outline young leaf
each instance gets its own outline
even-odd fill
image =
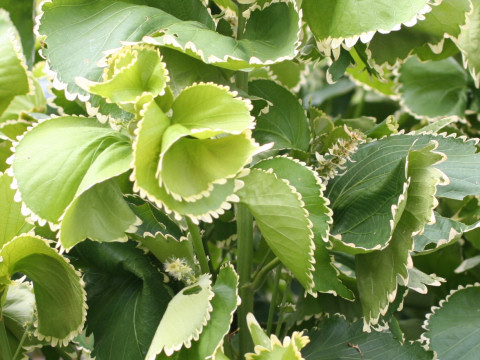
[[[259,97],[265,100],[270,104],[267,112],[259,114],[257,118],[257,124],[254,133],[256,140],[263,144],[274,142],[273,148],[278,149],[295,149],[307,151],[309,147],[309,130],[307,118],[304,110],[296,97],[288,90],[270,80],[255,80],[249,83],[249,94]]]
[[[473,360],[478,357],[479,341],[478,329],[480,325],[480,315],[478,311],[478,298],[480,295],[480,288],[478,284],[472,286],[460,287],[456,290],[452,290],[446,298],[440,302],[439,307],[432,307],[432,313],[427,315],[427,319],[423,326],[427,331],[421,336],[430,350],[435,351],[440,359],[450,360],[451,359]]]
[[[190,348],[193,341],[198,340],[200,335],[210,319],[210,314],[213,310],[212,303],[212,298],[216,295],[212,292],[210,276],[206,274],[201,276],[197,282],[185,288],[177,294],[170,302],[164,315],[161,320],[146,356],[146,360],[152,360],[163,351],[168,357],[183,347]]]
[[[365,330],[378,323],[380,315],[384,315],[388,308],[389,303],[393,302],[396,296],[398,284],[403,285],[408,285],[408,273],[407,268],[411,266],[412,261],[409,253],[413,248],[413,241],[412,236],[422,231],[426,223],[430,223],[434,221],[433,209],[437,204],[435,197],[436,190],[438,185],[446,182],[445,175],[433,166],[446,158],[444,155],[434,151],[439,144],[432,141],[425,148],[410,151],[407,158],[408,180],[407,190],[399,206],[404,208],[403,212],[395,220],[395,225],[391,240],[386,248],[382,250],[355,256],[356,263],[357,283],[364,314]]]
[[[41,238],[28,235],[22,235],[5,244],[0,251],[0,282],[4,285],[10,285],[12,276],[19,272],[25,274],[33,282],[38,318],[38,326],[35,330],[35,335],[41,340],[45,339],[54,346],[58,343],[66,344],[76,336],[84,326],[86,315],[86,296],[80,275],[63,256],[53,249],[47,241]]]
[[[326,317],[318,324],[318,328],[309,331],[307,335],[310,337],[310,343],[303,349],[302,353],[306,360],[315,360],[356,359],[360,360],[365,359],[378,360],[387,359],[410,360],[430,360],[434,359],[434,355],[432,351],[427,351],[418,343],[406,343],[402,344],[395,339],[390,332],[375,332],[367,333],[362,331],[362,322],[360,321],[350,324],[339,315],[335,315],[331,317]]]
[[[314,253],[315,261],[315,270],[313,274],[315,286],[315,291],[322,292],[329,292],[349,299],[353,299],[353,295],[338,278],[338,272],[333,265],[325,243],[328,239],[329,227],[332,222],[331,211],[328,206],[330,201],[322,196],[325,188],[318,176],[309,168],[299,162],[289,158],[283,157],[278,157],[259,162],[253,167],[265,170],[273,169],[274,173],[280,178],[286,180],[300,193],[305,204],[305,208],[309,214],[309,218],[313,225],[314,240],[316,248]]]
[[[86,241],[75,246],[71,253],[76,258],[85,275],[86,286],[89,308],[87,320],[87,331],[94,334],[95,344],[93,354],[97,359],[126,360],[144,360],[157,326],[165,311],[171,297],[157,268],[153,266],[141,250],[135,248],[135,243],[98,243]]]
[[[95,119],[70,116],[63,116],[42,122],[29,131],[15,148],[15,156],[13,160],[13,170],[17,186],[23,202],[37,215],[53,223],[57,223],[71,202],[92,186],[126,172],[130,167],[132,153],[128,137],[100,123]]]
[[[305,209],[301,196],[286,180],[279,179],[275,174],[258,169],[253,169],[248,176],[244,177],[245,186],[237,192],[241,202],[247,206],[253,215],[261,232],[267,243],[275,254],[305,288],[309,292],[315,290],[312,275],[314,260],[313,256],[315,247],[313,240],[312,224],[308,217],[308,213]]]

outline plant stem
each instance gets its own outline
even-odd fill
[[[248,9],[248,5],[244,4],[238,4],[238,19],[237,36],[237,40],[241,40],[243,38],[245,29],[246,21],[245,17],[243,16],[243,12]],[[243,71],[237,71],[235,78],[235,83],[238,89],[242,90],[246,92],[248,91],[248,73]]]
[[[282,307],[278,316],[278,319],[275,334],[278,338],[280,336],[280,332],[282,327],[283,320],[283,316],[285,311],[285,305],[290,286],[290,279],[286,284],[281,303]]]
[[[260,288],[269,272],[277,266],[280,262],[279,258],[274,258],[274,259],[265,265],[259,272],[255,274],[253,280],[249,286],[252,292],[253,291],[257,290]]]
[[[30,329],[30,325],[27,325],[20,341],[19,345],[18,345],[14,355],[13,356],[12,360],[16,360],[21,358],[21,354],[23,346],[24,343],[28,335]]]
[[[3,315],[0,311],[0,354],[1,352],[3,358],[7,360],[8,360],[12,359],[12,355],[9,342],[8,340],[4,319],[3,320]]]
[[[267,335],[270,335],[271,333],[273,322],[274,314],[275,312],[278,292],[280,279],[281,275],[281,270],[282,266],[283,265],[279,264],[276,269],[276,273],[274,282],[274,286],[272,294],[271,302],[270,303],[268,316],[267,327]]]
[[[194,224],[190,218],[186,217],[186,221],[188,226],[189,231],[192,237],[194,249],[199,261],[202,273],[210,273],[208,258],[207,258],[203,243],[198,226]]]
[[[243,359],[243,355],[253,349],[253,343],[250,335],[247,329],[246,317],[249,312],[253,312],[253,293],[249,286],[243,286],[249,283],[253,265],[253,218],[246,206],[242,204],[237,204],[236,208],[237,226],[237,265],[239,276],[239,294],[242,302],[238,309],[239,337],[239,354]]]

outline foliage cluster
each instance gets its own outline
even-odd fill
[[[46,0],[0,0],[0,360],[16,360],[40,355],[48,359],[216,359],[283,360],[370,359],[478,359],[480,316],[480,156],[476,150],[480,128],[480,0],[174,0]]]

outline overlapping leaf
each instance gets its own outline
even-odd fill
[[[450,360],[449,359],[473,360],[477,358],[480,345],[478,331],[480,320],[480,314],[478,310],[478,298],[480,294],[480,288],[478,284],[464,288],[462,286],[457,290],[453,290],[447,298],[441,301],[439,307],[432,307],[432,314],[428,314],[424,326],[427,331],[421,337],[426,341],[429,349],[435,351],[440,359]]]
[[[226,88],[211,84],[197,84],[183,90],[173,103],[171,118],[167,117],[153,100],[147,98],[140,113],[142,120],[138,123],[137,137],[134,143],[134,171],[131,179],[135,181],[135,189],[170,212],[189,216],[196,222],[199,218],[211,222],[211,216],[215,216],[231,206],[227,202],[235,199],[233,192],[238,185],[234,178],[250,160],[259,149],[251,138],[252,117],[249,112],[249,104],[237,97]]]
[[[464,64],[468,68],[474,79],[476,87],[480,87],[480,61],[476,55],[480,48],[480,42],[479,38],[480,28],[480,1],[476,0],[471,0],[472,6],[471,10],[467,15],[465,26],[461,26],[461,30],[456,43],[462,52]]]
[[[312,230],[314,234],[315,250],[315,270],[313,274],[315,286],[315,291],[322,292],[329,292],[352,300],[353,295],[341,282],[338,278],[338,272],[333,265],[325,243],[328,238],[329,227],[332,222],[331,211],[328,206],[329,200],[323,197],[324,186],[321,181],[311,169],[294,160],[284,157],[278,157],[259,162],[254,167],[266,170],[273,169],[274,173],[281,179],[285,179],[301,194],[304,205],[309,214],[309,218],[313,225]]]
[[[95,344],[93,355],[99,360],[112,359],[144,360],[156,329],[166,309],[171,296],[167,290],[161,275],[141,250],[135,248],[135,243],[96,243],[87,241],[77,245],[71,252],[79,260],[78,264],[85,274],[86,285],[89,309],[87,319],[87,331],[94,334]]]
[[[212,22],[206,25],[198,20],[198,14],[204,14],[207,10],[196,2],[197,11],[193,11],[190,5],[179,3],[172,4],[168,1],[156,2],[150,1],[145,5],[144,1],[134,0],[117,1],[111,0],[101,1],[93,3],[88,0],[54,0],[43,6],[43,15],[40,21],[39,32],[46,36],[45,42],[48,47],[42,50],[57,78],[56,85],[66,87],[69,93],[86,94],[74,83],[74,77],[79,76],[94,81],[100,80],[102,70],[95,66],[103,56],[103,51],[120,47],[120,41],[138,42],[144,35],[151,35],[160,30],[149,42],[174,48],[218,66],[235,69],[241,69],[294,57],[299,29],[299,14],[292,2],[276,2],[262,9],[253,10],[248,21],[244,38],[238,41],[230,37],[219,34],[212,30]],[[82,49],[81,59],[69,55]],[[68,43],[64,41],[65,35],[69,38]],[[185,8],[189,8],[190,12],[185,12]],[[90,32],[94,27],[96,32]]]
[[[59,342],[66,344],[77,335],[84,325],[86,314],[85,294],[82,281],[79,274],[62,255],[50,247],[47,241],[38,237],[22,235],[6,243],[0,251],[0,284],[0,288],[11,284],[11,277],[18,272],[25,274],[33,282],[38,318],[38,326],[35,330],[35,334],[40,340],[45,339],[55,345]]]
[[[314,260],[313,256],[315,247],[313,240],[312,224],[305,209],[299,193],[285,181],[278,178],[275,174],[254,168],[248,176],[244,177],[245,186],[237,192],[241,203],[245,204],[253,215],[261,232],[267,243],[275,254],[294,275],[307,291],[315,290],[312,275]]]
[[[391,239],[386,248],[382,250],[355,256],[356,264],[357,284],[364,314],[365,329],[378,323],[380,315],[384,315],[388,308],[389,303],[394,301],[397,291],[398,284],[403,285],[408,285],[408,274],[407,267],[411,266],[412,261],[409,253],[413,248],[413,242],[412,235],[422,231],[426,223],[430,223],[434,221],[433,209],[437,204],[435,197],[437,185],[447,182],[446,176],[433,166],[446,158],[443,154],[434,151],[438,144],[433,141],[422,149],[409,151],[407,159],[408,187],[403,199],[400,200],[399,208],[404,208],[403,212],[397,214],[394,220],[394,227]]]
[[[27,133],[16,147],[13,162],[13,170],[17,186],[23,201],[33,212],[42,218],[56,224],[70,203],[88,189],[94,185],[125,172],[130,168],[131,156],[131,149],[128,137],[112,129],[108,126],[98,123],[96,119],[67,116],[63,116],[40,123]]]

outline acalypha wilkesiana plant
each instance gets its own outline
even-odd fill
[[[477,359],[480,340],[480,155],[476,152],[480,129],[480,0],[46,0],[0,0],[0,359],[152,360],[157,359],[282,360],[371,359]]]

